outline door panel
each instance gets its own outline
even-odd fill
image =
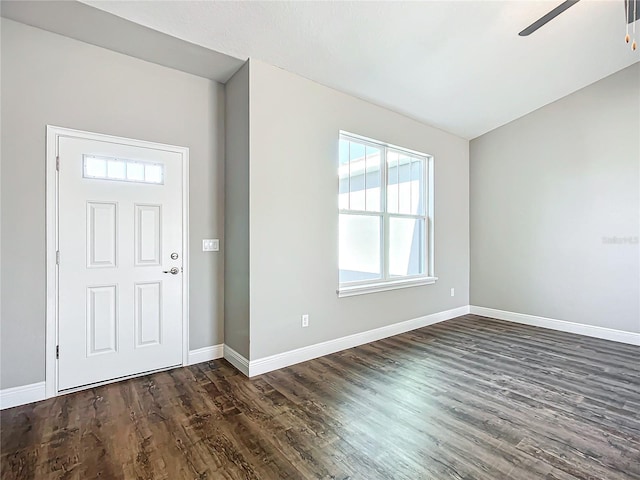
[[[60,161],[58,207],[59,283],[58,341],[60,348],[58,370],[59,390],[63,390],[181,364],[182,360],[182,237],[182,154],[165,150],[126,145],[119,139],[109,142],[61,136],[58,147]],[[178,270],[176,274],[164,273],[174,267]],[[177,259],[170,258],[176,252]]]
[[[160,205],[135,205],[135,247],[136,255],[135,262],[136,266],[156,266],[160,265],[161,239],[161,224],[162,218]]]
[[[87,243],[87,268],[116,267],[117,225],[117,203],[95,202],[87,202],[87,229],[86,233]]]
[[[118,338],[117,331],[118,319],[117,296],[117,285],[108,285],[110,286],[92,287],[87,287],[87,310],[85,319],[86,323],[87,337],[87,344],[86,348],[88,356],[107,353],[113,353],[117,352],[117,342]]]
[[[136,343],[135,341],[136,348],[151,345],[156,345],[161,343],[162,320],[162,286],[160,282],[153,282],[149,283],[139,283],[135,285],[136,292],[135,301]]]

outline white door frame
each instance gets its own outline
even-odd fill
[[[59,192],[58,169],[58,156],[59,138],[64,137],[100,141],[115,142],[130,146],[157,149],[180,154],[182,159],[182,200],[183,204],[182,215],[183,236],[182,241],[183,263],[182,288],[183,297],[182,314],[182,366],[188,365],[189,341],[189,262],[189,148],[138,140],[47,125],[46,132],[46,290],[47,294],[46,307],[46,335],[45,368],[46,398],[58,396],[58,362],[56,358],[56,350],[58,343],[58,269],[56,260],[58,247],[58,204]],[[59,168],[64,168],[64,158]],[[89,387],[81,387],[73,390],[78,390]]]

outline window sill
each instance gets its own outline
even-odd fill
[[[439,279],[436,277],[421,277],[419,278],[415,278],[384,282],[361,285],[347,286],[340,287],[336,292],[339,298],[380,292],[433,284]]]

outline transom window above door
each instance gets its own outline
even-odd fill
[[[139,183],[160,184],[164,184],[164,165],[160,163],[156,163],[145,161],[115,158],[93,155],[83,155],[83,178],[134,182]]]
[[[436,281],[433,272],[433,162],[432,156],[341,131],[339,143],[339,165],[338,169],[339,189],[339,296],[347,296],[432,283]]]

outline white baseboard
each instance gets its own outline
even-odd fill
[[[39,382],[32,384],[26,385],[0,390],[0,410],[39,401],[46,399],[46,382]],[[189,351],[188,358],[188,365],[191,365],[218,359],[223,357],[223,344],[211,346]]]
[[[224,347],[224,358],[243,374],[249,377],[249,361],[243,356],[225,344]]]
[[[218,359],[223,357],[223,344],[218,344],[220,345],[216,345],[193,350],[190,350],[188,354],[188,365],[191,365]]]
[[[309,346],[255,360],[249,361],[248,376],[251,377],[299,363],[340,351],[410,331],[470,313],[468,305],[458,308],[420,317],[390,325]]]
[[[506,311],[483,307],[475,306],[470,306],[470,313],[482,316],[494,318],[527,325],[534,326],[592,337],[640,346],[640,333],[636,333],[577,323],[537,316]]]
[[[45,381],[1,390],[0,391],[0,410],[30,403],[46,399],[46,390]]]

